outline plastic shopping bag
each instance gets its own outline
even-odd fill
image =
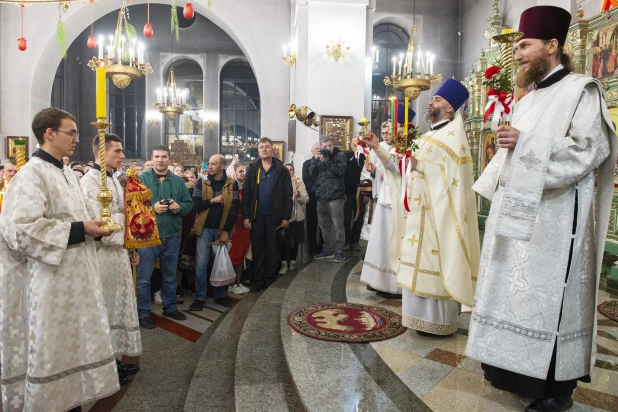
[[[233,283],[235,280],[236,276],[229,254],[229,249],[231,249],[231,243],[229,242],[224,245],[216,244],[212,246],[215,253],[215,259],[212,268],[210,279],[211,284],[216,287],[223,286]]]

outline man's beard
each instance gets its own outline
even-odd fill
[[[536,57],[531,59],[529,63],[529,67],[527,71],[518,70],[516,78],[516,85],[521,88],[526,88],[533,83],[540,83],[543,79],[548,73],[551,66],[550,62],[547,58],[543,57]]]
[[[446,114],[446,108],[440,108],[436,107],[432,110],[428,110],[424,118],[425,121],[430,123],[433,124],[441,120]]]

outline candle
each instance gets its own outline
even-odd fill
[[[286,46],[283,46],[283,58],[286,58],[287,56],[287,51]]]
[[[396,57],[393,57],[392,62],[393,60],[393,71],[392,75],[394,76],[396,73]]]
[[[409,98],[405,96],[404,113],[404,137],[407,138],[408,136],[408,130],[409,120],[408,116],[409,106]]]
[[[430,72],[428,73],[433,74],[433,67],[434,67],[433,65],[435,56],[433,55],[432,54],[430,61]]]
[[[375,54],[375,60],[377,64],[379,61],[379,49],[376,49]]]
[[[399,73],[401,76],[402,72],[402,63],[403,61],[400,57],[399,64]]]
[[[420,73],[420,59],[421,58],[417,59],[417,70],[416,68],[417,74]]]
[[[426,55],[427,60],[427,64],[424,68],[426,73],[427,73],[427,71],[430,67],[429,68],[430,62],[430,54],[428,51]]]
[[[394,123],[393,127],[394,129],[394,133],[392,137],[394,139],[396,135],[397,137],[398,125],[398,101],[395,97],[394,102]]]
[[[394,98],[391,98],[390,101],[391,102],[390,107],[390,111],[391,117],[390,115],[391,121],[391,138],[393,138],[394,134]]]
[[[118,51],[118,64],[122,64],[123,53],[122,52],[122,48],[119,48]]]
[[[514,32],[513,31],[513,29],[507,28],[506,28],[502,30],[502,34],[506,34]]]
[[[104,39],[101,35],[98,39],[98,46],[99,48],[98,52],[98,56],[99,60],[103,59],[104,55]]]
[[[106,119],[106,71],[104,67],[100,67],[96,69],[96,118]]]

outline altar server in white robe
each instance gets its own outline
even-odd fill
[[[105,134],[107,186],[113,197],[110,207],[111,216],[112,220],[123,228],[109,236],[96,243],[98,258],[101,263],[99,270],[111,332],[113,349],[117,359],[120,384],[125,384],[129,382],[128,374],[136,374],[140,366],[124,364],[121,360],[122,355],[131,356],[141,356],[142,348],[130,258],[128,250],[123,247],[125,238],[125,217],[124,192],[119,180],[111,176],[114,171],[122,167],[122,161],[125,157],[123,151],[122,140],[119,136],[112,134]],[[95,211],[100,214],[101,204],[96,198],[101,188],[101,174],[99,136],[97,135],[93,140],[92,144],[95,161],[93,168],[79,181],[85,197]],[[138,256],[136,255],[133,265],[138,263]]]
[[[512,126],[501,126],[497,131],[497,141],[501,147],[474,186],[474,190],[492,202],[486,226],[477,289],[466,354],[481,361],[487,380],[497,387],[534,400],[525,411],[565,411],[573,405],[572,395],[578,380],[588,381],[596,350],[596,305],[602,259],[614,188],[614,174],[618,149],[601,84],[587,76],[571,73],[572,65],[563,49],[571,19],[570,13],[559,7],[539,6],[525,10],[521,17],[520,29],[525,36],[516,43],[517,83],[519,87],[536,86],[516,105]]]
[[[386,168],[390,184],[393,221],[389,252],[390,262],[397,274],[397,284],[403,288],[402,312],[404,325],[422,334],[439,335],[449,335],[455,333],[461,304],[472,307],[480,250],[475,194],[471,189],[473,182],[473,163],[461,117],[454,114],[468,98],[468,92],[462,84],[449,78],[435,94],[429,104],[426,120],[432,124],[432,129],[419,139],[417,151],[410,158],[412,170],[408,178],[407,199],[410,211],[406,211],[401,200],[401,175],[398,169]],[[393,156],[379,147],[376,154],[383,164],[393,163]]]
[[[3,411],[54,411],[80,410],[83,404],[108,396],[120,389],[100,279],[94,238],[111,234],[99,227],[105,223],[92,218],[97,215],[87,204],[82,194],[77,177],[62,161],[62,156],[71,156],[78,142],[76,119],[69,113],[51,107],[36,114],[32,123],[32,130],[41,147],[13,179],[4,199],[0,223],[0,349],[2,402]]]
[[[366,165],[367,170],[374,174],[373,185],[373,191],[375,208],[371,224],[372,228],[365,256],[360,280],[384,297],[401,299],[402,289],[397,284],[396,274],[389,261],[389,244],[393,226],[393,218],[391,206],[391,195],[389,187],[389,179],[386,173],[386,167],[390,167],[394,172],[396,168],[396,153],[391,141],[391,120],[383,123],[381,129],[381,136],[382,140],[379,144],[382,149],[391,155],[393,160],[385,165],[377,159],[376,150],[371,150],[370,160],[374,160]],[[398,119],[404,119],[404,104],[398,106]],[[409,122],[414,118],[415,114],[411,109],[409,115]]]

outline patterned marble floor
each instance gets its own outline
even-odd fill
[[[470,411],[522,411],[530,401],[509,393],[495,389],[484,379],[479,362],[464,355],[470,318],[469,314],[463,314],[459,320],[459,331],[452,336],[444,338],[419,336],[414,330],[407,330],[404,334],[392,339],[371,344],[376,351],[405,384],[435,412]],[[592,373],[592,384],[580,383],[574,397],[576,404],[571,410],[575,412],[608,410],[606,411],[618,411],[618,324],[599,313],[598,324],[598,352],[597,361]],[[380,306],[401,314],[401,300],[385,299],[366,289],[366,285],[360,282],[359,263],[348,279],[346,288],[347,301]],[[618,298],[601,291],[599,297],[600,302]]]

